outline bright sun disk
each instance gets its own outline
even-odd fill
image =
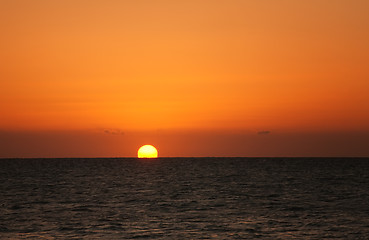
[[[138,158],[157,158],[158,156],[158,152],[156,148],[154,146],[150,145],[145,145],[141,147],[140,147],[138,151]]]

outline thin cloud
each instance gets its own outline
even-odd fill
[[[105,129],[102,131],[106,134],[119,135],[124,135],[124,132],[122,130],[118,129]]]

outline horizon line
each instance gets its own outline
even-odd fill
[[[147,158],[129,157],[0,157],[0,160],[16,160],[27,159],[31,160],[36,159],[161,159],[180,158],[184,159],[193,158],[369,158],[369,156],[199,156],[191,156],[179,157],[172,156],[168,157]]]

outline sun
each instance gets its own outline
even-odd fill
[[[154,146],[150,145],[145,145],[141,147],[140,147],[138,151],[138,158],[157,158],[158,156],[158,152],[156,148]]]

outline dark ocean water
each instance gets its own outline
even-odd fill
[[[6,239],[142,239],[323,239],[369,239],[369,159],[309,158],[164,158],[153,160],[125,159],[0,159],[0,239]]]

